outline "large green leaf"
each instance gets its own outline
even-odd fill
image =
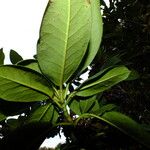
[[[146,132],[142,127],[142,126],[130,118],[118,112],[109,112],[105,113],[102,117],[104,120],[102,121],[104,121],[118,129],[126,134],[130,136],[139,142],[150,148],[150,133]]]
[[[98,52],[101,41],[103,29],[102,18],[100,11],[100,0],[92,0],[91,3],[91,9],[92,21],[91,36],[90,40],[89,47],[87,54],[85,57],[86,57],[82,70],[84,70],[92,61],[97,53]]]
[[[4,63],[5,56],[3,52],[3,49],[1,47],[0,52],[0,65],[3,65]]]
[[[51,123],[56,123],[56,121],[58,118],[58,114],[54,109],[54,106],[51,104],[47,104],[42,106],[41,106],[38,108],[34,110],[36,111],[31,112],[31,114],[29,116],[27,121],[25,122],[28,123],[32,123],[36,122],[47,123],[51,121]],[[56,113],[57,113],[57,117],[56,118]]]
[[[42,71],[51,81],[57,85],[61,85],[69,79],[77,69],[82,60],[87,48],[90,39],[91,25],[91,5],[90,1],[86,0],[55,0],[49,1],[42,23],[41,27],[40,38],[38,44],[37,57],[40,67]]]
[[[85,83],[83,83],[84,86],[81,85],[79,89],[77,89],[78,93],[77,91],[76,95],[81,96],[91,96],[100,92],[102,92],[110,88],[116,84],[124,80],[129,76],[130,72],[126,67],[122,66],[121,67],[117,67],[110,70],[100,78],[97,78],[97,75],[94,82],[94,77],[92,80],[93,82],[87,82],[87,85],[85,80]]]
[[[15,64],[20,61],[24,59],[15,51],[14,50],[10,50],[10,60],[12,64]]]
[[[39,73],[30,69],[23,67],[19,66],[15,66],[7,65],[5,66],[0,66],[0,98],[1,98],[8,101],[23,102],[29,102],[45,100],[53,96],[53,92],[51,86],[45,78]]]

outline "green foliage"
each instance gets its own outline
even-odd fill
[[[92,83],[87,83],[86,85],[86,80],[84,84],[83,82],[83,86],[82,84],[80,88],[79,86],[79,92],[77,92],[77,95],[80,96],[91,96],[98,93],[102,92],[108,89],[119,82],[124,80],[129,76],[130,72],[126,67],[118,67],[114,68],[110,70],[105,74],[103,76],[99,78],[96,75],[96,78],[91,77],[92,79]]]
[[[150,140],[150,134],[148,132],[144,131],[144,130],[141,126],[141,125],[134,121],[130,118],[120,113],[116,112],[109,112],[105,113],[102,117],[103,118],[109,123],[113,126],[117,128],[121,131],[128,135],[133,137],[134,139],[139,141],[145,145],[146,146],[150,148],[149,142]]]
[[[101,41],[102,35],[103,26],[102,23],[102,18],[99,14],[100,9],[100,5],[99,0],[94,0],[92,1],[91,2],[91,22],[92,20],[91,29],[91,37],[89,42],[89,46],[86,57],[85,62],[84,62],[82,70],[84,70],[92,61],[97,53],[98,52]]]
[[[7,101],[25,104],[28,105],[19,111],[12,111],[14,115],[19,115],[18,119],[13,120],[9,119],[3,123],[3,131],[6,131],[9,125],[9,134],[4,136],[1,147],[6,150],[12,146],[15,150],[19,149],[19,147],[16,143],[16,141],[22,144],[25,150],[32,150],[37,149],[46,137],[53,137],[57,132],[58,134],[60,128],[67,128],[68,133],[70,128],[82,125],[86,126],[95,118],[100,121],[96,134],[101,136],[105,130],[102,126],[105,124],[114,127],[149,148],[150,135],[142,126],[123,114],[117,112],[116,105],[112,104],[103,105],[98,98],[102,93],[117,84],[128,79],[131,71],[126,67],[122,65],[117,65],[120,61],[119,57],[115,57],[106,64],[107,67],[98,72],[82,83],[76,82],[80,77],[81,72],[90,65],[98,51],[102,35],[102,18],[99,12],[100,6],[98,0],[94,1],[86,0],[75,0],[77,1],[69,0],[63,1],[57,0],[49,1],[42,21],[39,41],[37,45],[37,56],[36,60],[24,60],[15,52],[11,50],[11,60],[14,65],[4,65],[0,66],[0,95],[1,101]],[[76,138],[76,134],[72,130],[68,138],[72,143]],[[8,114],[0,114],[0,121],[4,120],[7,116],[11,115],[8,107]],[[72,90],[68,90],[73,86],[75,82],[79,84]],[[9,106],[6,102],[4,106]],[[112,61],[114,65],[110,65]]]
[[[5,65],[0,67],[0,82],[1,80],[0,86],[3,88],[0,88],[0,98],[1,98],[8,101],[21,102],[29,102],[45,100],[52,96],[53,94],[50,84],[48,84],[46,79],[40,74],[39,73],[24,67],[8,65]]]
[[[38,72],[41,73],[40,68],[39,68],[37,60],[32,59],[29,59],[21,61],[18,63],[16,64],[19,65],[29,68]]]
[[[24,59],[15,51],[14,50],[10,50],[10,60],[12,64],[15,64]]]
[[[38,48],[37,55],[39,64],[42,71],[48,78],[50,78],[53,83],[60,86],[64,83],[71,77],[78,67],[86,51],[88,44],[90,36],[91,29],[90,31],[91,21],[91,6],[88,1],[79,0],[73,1],[65,1],[55,0],[55,2],[49,2],[43,19],[41,28],[40,37],[38,44]]]
[[[56,110],[55,110],[53,105],[51,103],[49,104],[43,105],[37,108],[32,112],[30,114],[28,117],[27,121],[25,122],[28,123],[35,123],[33,122],[47,123],[51,122],[53,124],[54,122],[55,124],[58,118],[58,114]]]
[[[0,113],[0,121],[2,121],[6,119],[6,116],[2,113]]]
[[[69,106],[74,113],[78,115],[80,115],[86,113],[90,113],[94,112],[93,113],[99,110],[99,104],[95,96],[92,97],[85,100],[78,100],[74,99],[73,102],[72,100]]]
[[[4,63],[5,56],[3,52],[3,49],[0,49],[0,65],[3,65]]]

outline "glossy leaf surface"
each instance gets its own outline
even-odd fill
[[[42,71],[51,81],[57,85],[61,85],[69,79],[77,69],[85,53],[90,39],[91,19],[91,3],[87,0],[64,0],[66,1],[58,0],[49,1],[46,11],[44,15],[41,27],[40,38],[38,44],[37,58]]]
[[[18,102],[29,102],[45,100],[52,96],[53,94],[51,87],[51,86],[45,78],[40,74],[39,73],[32,70],[24,67],[7,65],[5,66],[1,66],[0,69],[0,98],[5,99],[3,100]]]
[[[96,77],[94,82],[94,77],[92,80],[93,82],[89,83],[91,84],[86,84],[86,80],[83,87],[81,84],[81,86],[78,90],[77,95],[80,96],[91,96],[100,92],[102,92],[110,88],[116,84],[124,80],[129,76],[130,72],[126,67],[122,66],[121,67],[117,67],[110,70],[101,77],[99,78]]]

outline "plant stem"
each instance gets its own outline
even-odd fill
[[[63,108],[64,116],[67,121],[72,123],[73,121],[71,117],[68,112],[67,107],[66,109],[66,105],[65,104]]]

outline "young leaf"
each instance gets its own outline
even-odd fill
[[[24,59],[15,51],[14,50],[10,50],[10,60],[12,64],[15,64],[20,61]]]
[[[137,141],[143,144],[149,148],[150,148],[150,133],[146,132],[142,127],[141,125],[135,122],[135,121],[128,117],[118,112],[109,112],[105,113],[102,117],[104,120],[102,121],[106,121],[109,124],[113,126],[121,131],[126,134],[130,136]]]
[[[100,11],[100,1],[98,0],[91,0],[91,11],[92,21],[91,32],[91,36],[90,40],[89,47],[86,58],[82,69],[83,70],[91,63],[97,53],[98,52],[101,41],[103,29],[102,18]]]
[[[93,78],[93,82],[89,84],[86,84],[86,80],[83,87],[81,84],[81,86],[78,90],[77,88],[78,91],[76,95],[81,96],[91,96],[98,93],[102,92],[110,88],[116,84],[124,80],[129,76],[130,72],[126,67],[122,66],[121,67],[117,67],[112,69],[102,76],[101,78],[97,79],[97,76],[95,82]]]
[[[39,73],[30,69],[24,67],[18,66],[7,65],[5,66],[0,66],[0,98],[1,98],[8,101],[21,102],[29,102],[45,100],[53,96],[53,92],[50,84],[48,84],[48,81]]]
[[[0,65],[3,65],[4,63],[5,56],[3,52],[3,49],[1,47],[0,52]]]
[[[61,85],[69,79],[77,69],[85,53],[90,39],[91,19],[91,3],[87,0],[64,0],[66,1],[58,0],[54,0],[51,2],[49,1],[46,11],[44,15],[41,27],[40,38],[38,43],[37,58],[41,69],[44,74],[54,83],[59,86]]]

